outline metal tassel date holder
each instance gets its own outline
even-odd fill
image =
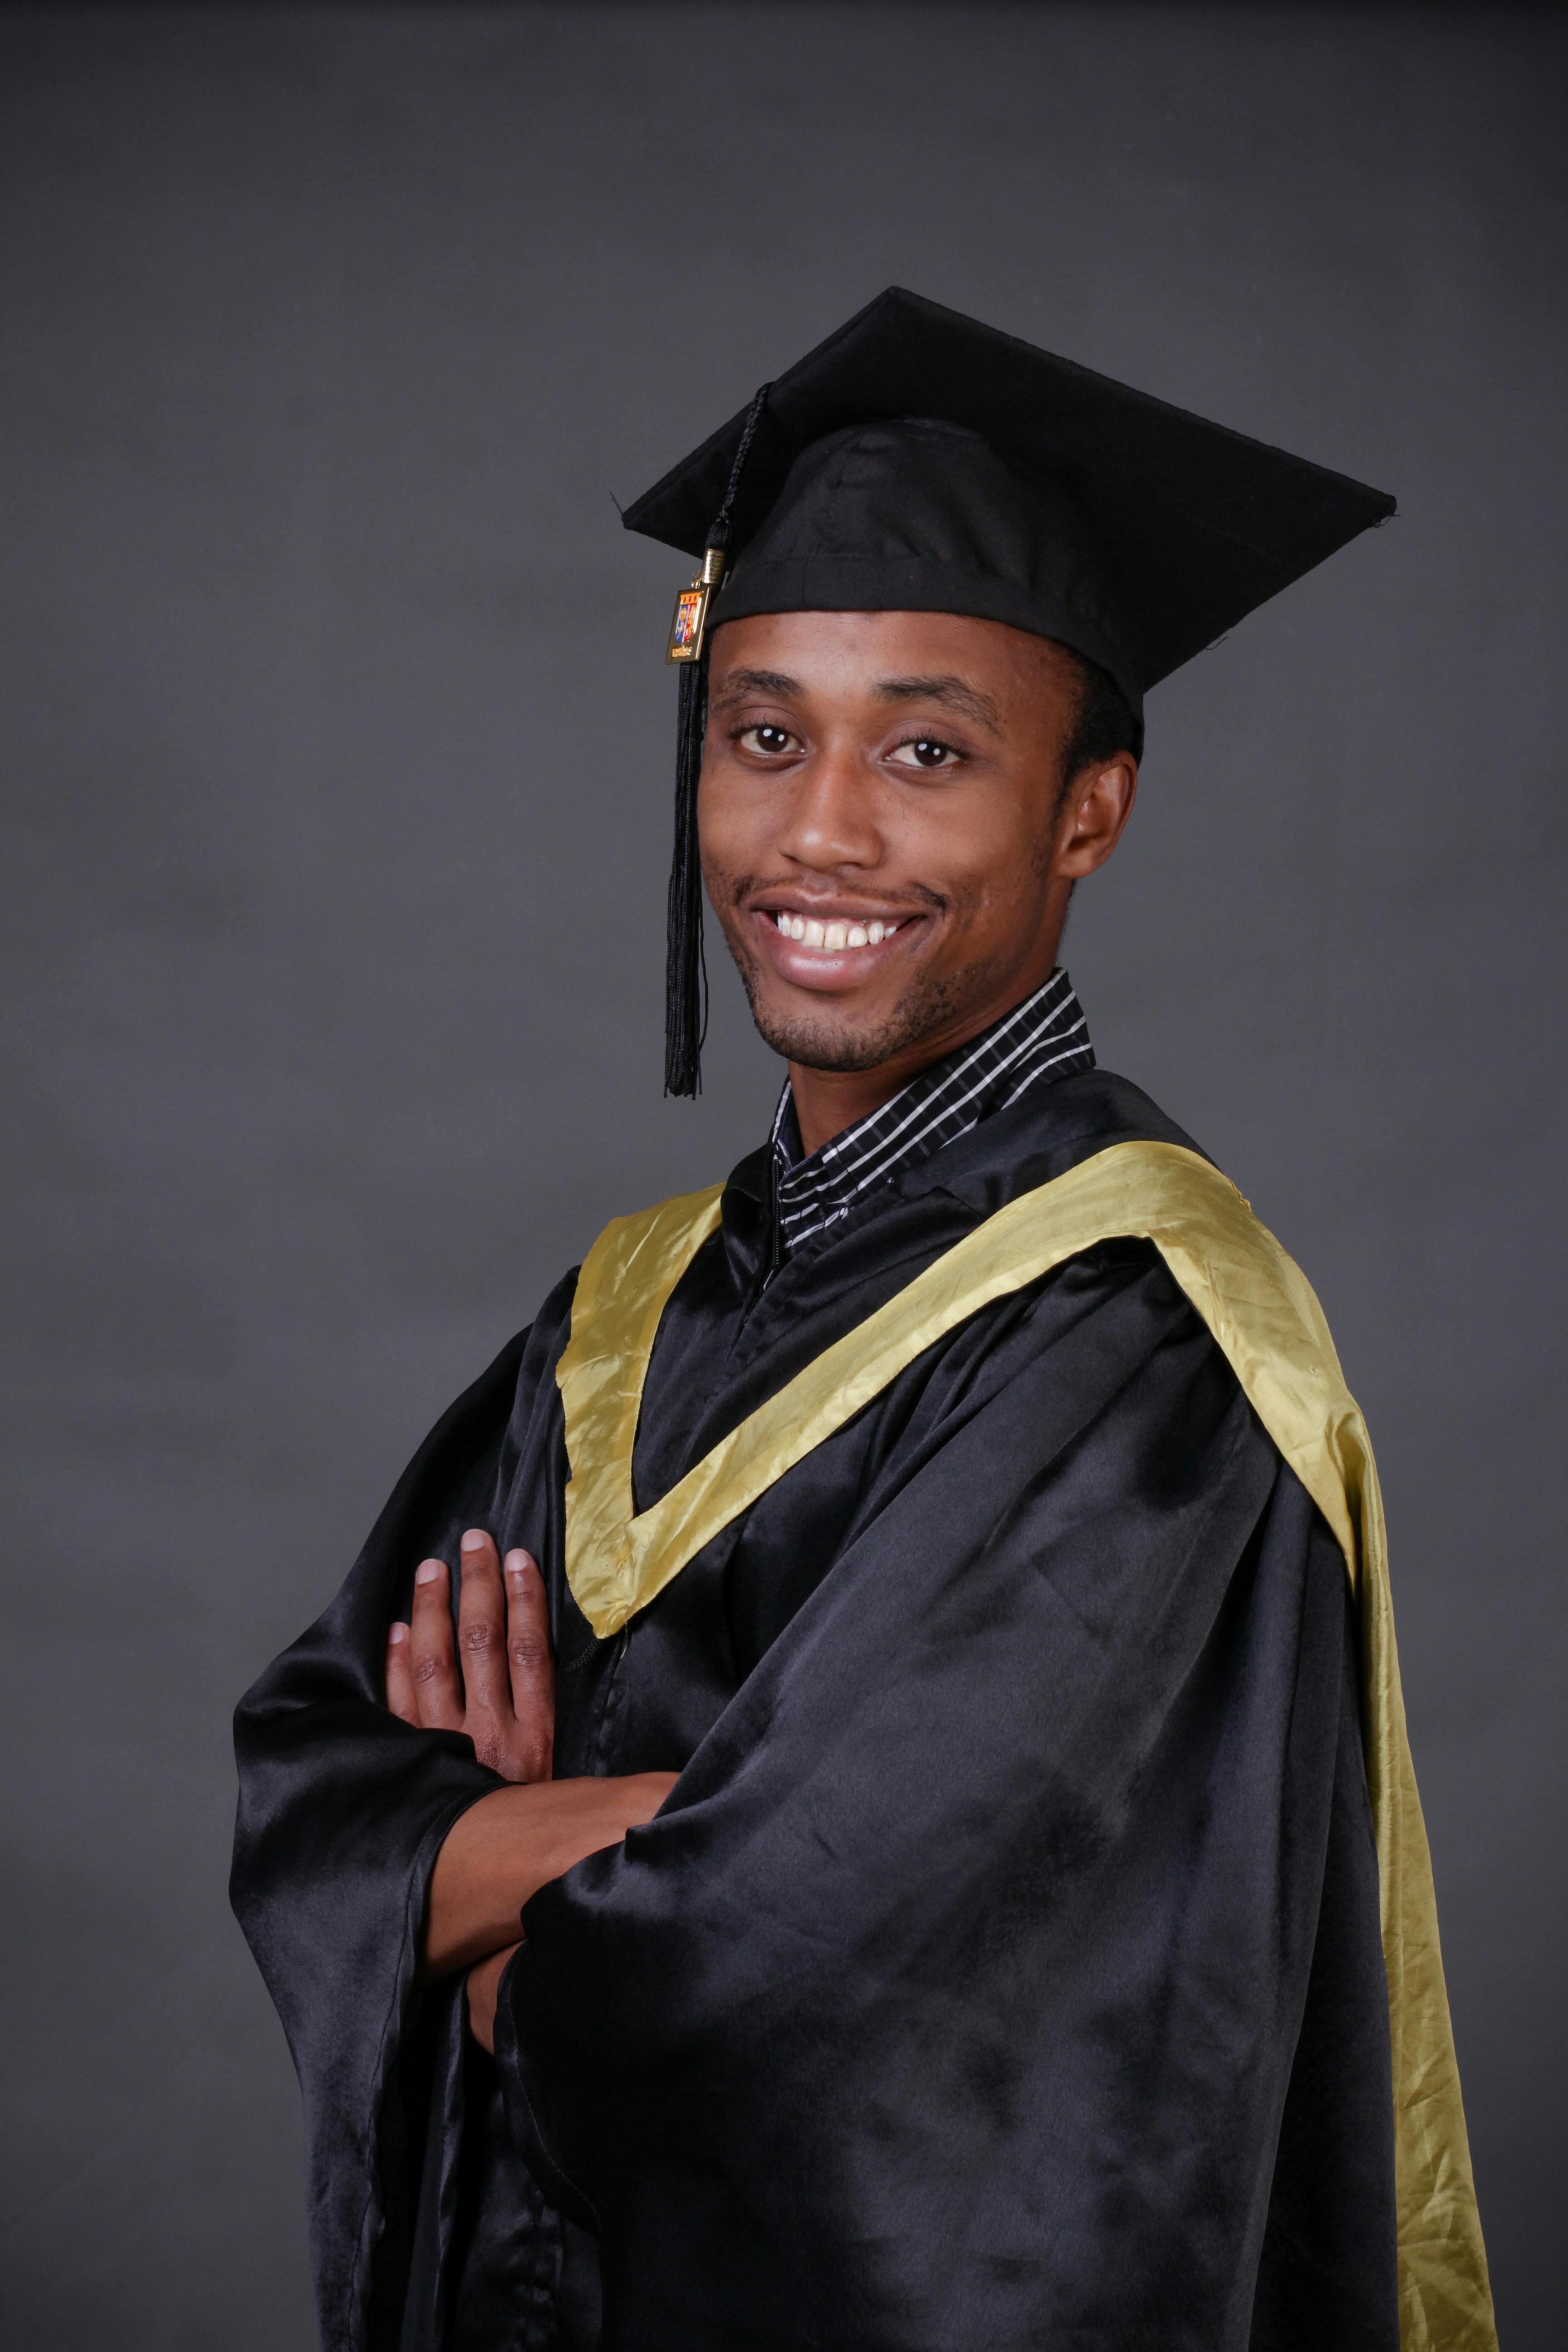
[[[721,582],[725,567],[725,550],[711,544],[704,551],[701,569],[688,589],[683,590],[677,597],[666,656],[667,664],[698,663],[701,656],[711,600]]]

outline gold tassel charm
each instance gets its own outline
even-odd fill
[[[701,656],[710,601],[722,578],[726,561],[722,549],[711,545],[705,551],[701,570],[689,588],[678,595],[666,656],[667,664],[695,664]]]

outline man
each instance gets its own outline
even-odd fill
[[[313,2250],[330,2347],[995,2352],[1016,2347],[1489,2347],[1495,2343],[1393,1646],[1375,1473],[1312,1294],[1225,1180],[1143,1095],[1099,1070],[1058,950],[1072,887],[1112,853],[1133,805],[1145,688],[1393,503],[895,291],[799,363],[629,512],[628,523],[704,556],[670,635],[682,671],[667,1081],[696,1087],[702,882],[786,1084],[771,1138],[718,1189],[619,1221],[426,1442],[335,1603],[242,1703],[236,1904],[289,2029],[307,2101]]]

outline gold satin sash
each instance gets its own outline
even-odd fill
[[[1193,1151],[1157,1142],[1115,1145],[989,1217],[738,1426],[647,1512],[633,1514],[631,1463],[642,1389],[662,1308],[684,1269],[720,1222],[718,1186],[611,1223],[589,1253],[579,1276],[569,1340],[558,1366],[571,1475],[566,1492],[565,1570],[574,1599],[596,1633],[607,1637],[652,1600],[711,1538],[937,1341],[990,1301],[1027,1286],[1068,1258],[1113,1237],[1150,1239],[1224,1351],[1253,1408],[1339,1540],[1358,1604],[1366,1763],[1377,1845],[1394,2084],[1402,2352],[1496,2352],[1496,2336],[1439,1948],[1428,1848],[1408,1745],[1394,1639],[1383,1511],[1369,1437],[1342,1375],[1321,1307],[1306,1278],[1225,1177]]]

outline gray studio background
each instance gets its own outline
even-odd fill
[[[1211,1148],[1317,1282],[1378,1444],[1390,1514],[1408,1706],[1435,1851],[1457,2032],[1507,2352],[1561,2341],[1564,1724],[1563,1198],[1565,27],[1548,12],[810,6],[14,11],[0,16],[0,641],[5,968],[4,1843],[7,2124],[0,2219],[0,2329],[15,2352],[289,2352],[310,2345],[295,2088],[281,2036],[225,1906],[234,1697],[329,1599],[412,1446],[612,1213],[712,1178],[760,1137],[778,1077],[722,971],[701,1104],[660,1100],[660,962],[673,697],[661,644],[682,561],[622,534],[615,510],[782,366],[892,280],[1396,491],[1403,511],[1155,694],[1143,793],[1129,842],[1076,907],[1068,955],[1105,1062],[1140,1079]]]

